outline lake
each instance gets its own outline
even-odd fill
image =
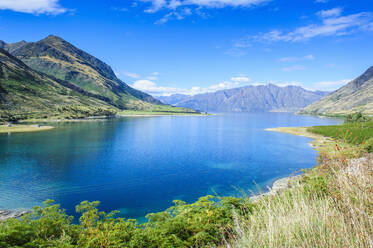
[[[288,175],[303,168],[310,168],[316,164],[317,154],[308,143],[312,139],[281,133],[264,131],[265,128],[288,126],[333,125],[341,120],[306,116],[301,116],[285,113],[249,113],[247,114],[228,114],[203,116],[126,117],[101,121],[66,123],[56,123],[56,130],[34,133],[0,135],[0,208],[30,208],[41,203],[47,199],[53,199],[65,208],[69,214],[73,214],[75,205],[84,200],[101,200],[100,209],[105,211],[120,210],[120,215],[127,218],[143,218],[147,213],[161,211],[171,206],[174,199],[192,202],[207,194],[214,194],[222,196],[256,193],[258,188],[264,189],[275,180]]]

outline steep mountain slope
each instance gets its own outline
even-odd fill
[[[318,101],[310,105],[303,109],[300,113],[311,114],[322,114],[327,115],[346,114],[356,112],[362,112],[366,114],[373,114],[373,66],[360,76],[343,87]]]
[[[70,118],[71,117],[80,117],[94,115],[108,115],[113,114],[118,110],[110,105],[110,99],[90,93],[74,85],[64,81],[52,78],[44,74],[35,71],[19,60],[0,47],[0,120],[34,118],[57,116]]]
[[[149,95],[140,91],[133,89],[116,77],[112,69],[106,64],[98,59],[76,47],[59,37],[51,35],[46,38],[37,42],[22,42],[11,44],[7,44],[3,42],[3,47],[34,70],[48,74],[62,80],[67,81],[91,93],[103,96],[110,99],[113,105],[122,109],[142,109],[150,107],[153,104],[161,104],[160,102]]]
[[[181,107],[186,107],[209,112],[258,112],[279,111],[292,112],[297,111],[315,101],[328,94],[327,92],[316,91],[316,92],[306,90],[297,86],[293,86],[279,87],[272,84],[267,85],[253,86],[218,91],[214,93],[199,94],[199,95],[184,97],[179,96],[175,98],[174,96],[166,97],[160,97],[159,99],[166,103]],[[175,101],[175,99],[182,99],[179,101]]]

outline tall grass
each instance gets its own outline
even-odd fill
[[[278,195],[264,198],[257,203],[255,211],[250,215],[242,217],[236,216],[235,225],[237,234],[234,242],[227,243],[227,247],[368,247],[373,247],[373,182],[372,165],[373,159],[371,155],[365,162],[349,166],[342,160],[327,161],[312,172],[307,173],[302,182],[296,182],[291,189],[283,192]]]
[[[312,132],[337,139],[351,144],[358,145],[362,144],[368,140],[373,138],[373,121],[369,121],[367,122],[363,122],[345,123],[341,125],[329,126],[318,126],[310,127],[308,130]]]

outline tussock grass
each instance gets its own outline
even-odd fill
[[[373,121],[368,121],[366,122],[361,122],[345,123],[341,125],[329,126],[318,126],[307,128],[310,132],[333,138],[335,139],[349,144],[361,146],[369,152],[373,152]]]
[[[365,160],[349,166],[344,158],[330,160],[326,161],[318,167],[307,173],[300,182],[295,183],[292,188],[277,195],[264,198],[258,202],[252,214],[241,217],[236,216],[235,225],[237,234],[234,242],[227,243],[226,247],[360,247],[373,247],[373,164],[373,159],[371,155]]]

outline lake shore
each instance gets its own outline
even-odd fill
[[[55,128],[53,126],[49,126],[31,125],[17,124],[13,124],[11,125],[1,125],[0,128],[0,134],[5,133],[17,133],[34,132],[45,131],[50,130]]]
[[[331,138],[316,134],[312,133],[313,132],[308,131],[308,127],[279,127],[275,128],[269,128],[265,129],[266,131],[277,132],[285,133],[294,135],[301,136],[313,139],[310,143],[309,141],[310,146],[314,149],[320,153],[326,153],[330,154],[330,153],[335,151],[335,142],[336,141]]]

